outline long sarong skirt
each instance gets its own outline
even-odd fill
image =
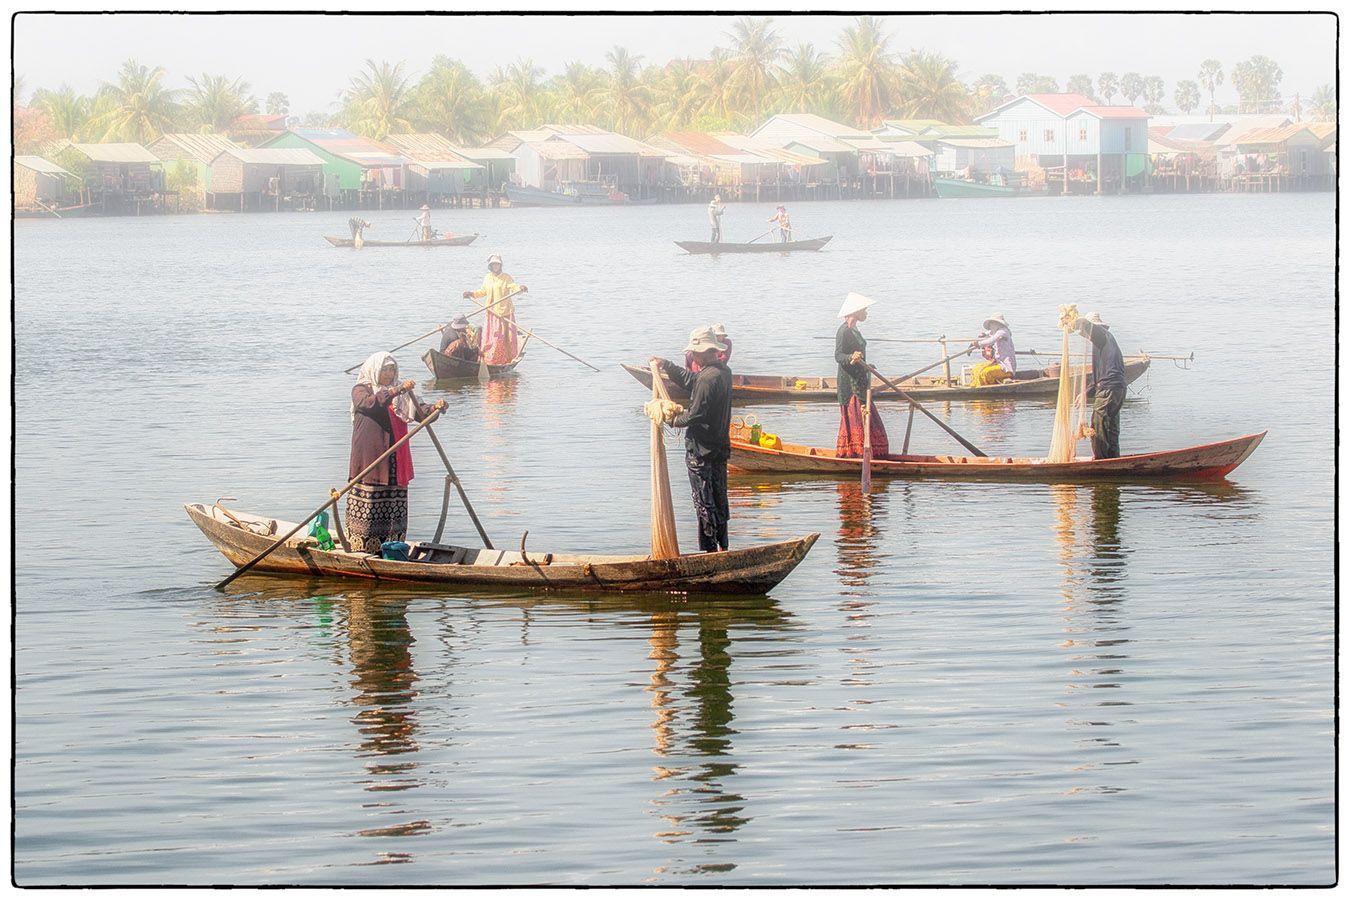
[[[370,485],[358,483],[348,492],[346,512],[347,517],[346,530],[353,550],[379,554],[384,541],[400,541],[406,538],[408,511],[408,488],[394,485]]]
[[[488,311],[485,315],[484,331],[481,347],[482,356],[489,365],[504,365],[513,361],[518,354],[518,333],[512,326],[513,320],[498,316],[494,313]]]
[[[856,396],[851,397],[849,402],[840,406],[841,415],[836,447],[836,455],[841,458],[861,458],[863,454],[864,438],[863,416],[860,402]],[[874,409],[871,419],[871,441],[873,457],[883,457],[889,454],[888,436],[880,416]]]

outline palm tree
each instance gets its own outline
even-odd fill
[[[290,105],[289,100],[286,94],[275,90],[266,97],[265,108],[268,115],[281,115],[288,114]]]
[[[30,105],[45,112],[55,133],[62,138],[73,140],[77,139],[90,116],[91,104],[90,98],[78,94],[68,85],[63,83],[57,91],[39,89],[35,91]]]
[[[380,140],[392,133],[410,131],[413,111],[413,92],[402,62],[392,65],[367,59],[365,69],[351,78],[348,88],[342,94],[342,120],[351,131]]]
[[[1077,74],[1070,77],[1066,83],[1065,88],[1066,92],[1080,94],[1096,101],[1093,82],[1091,76],[1084,74]]]
[[[1003,77],[995,74],[983,74],[970,87],[977,113],[982,114],[990,111],[1002,104],[1009,91],[1006,82]]]
[[[1019,74],[1015,91],[1019,94],[1059,93],[1058,81],[1052,77],[1030,72]]]
[[[615,131],[632,134],[640,132],[649,120],[651,97],[648,86],[642,82],[640,75],[640,56],[633,55],[625,48],[616,45],[606,56],[610,66],[605,83],[598,89],[597,97]]]
[[[1126,72],[1120,77],[1120,91],[1130,105],[1134,105],[1136,99],[1144,92],[1144,81],[1143,76],[1135,72]]]
[[[1145,104],[1144,109],[1151,114],[1157,115],[1163,112],[1161,102],[1165,94],[1165,83],[1161,77],[1153,75],[1143,78],[1142,93]]]
[[[605,82],[605,73],[582,62],[571,62],[565,67],[564,72],[553,80],[551,88],[554,110],[560,121],[568,123],[589,123],[596,118],[597,97]]]
[[[950,123],[966,122],[969,118],[971,98],[968,90],[958,78],[956,63],[939,54],[916,51],[905,57],[899,71],[900,110],[906,118],[931,118]]]
[[[713,48],[708,60],[697,65],[697,76],[694,82],[690,102],[696,113],[692,123],[711,120],[730,126],[736,110],[731,83],[732,65],[729,52],[723,48]]]
[[[819,114],[830,111],[833,82],[828,56],[815,50],[812,43],[802,43],[789,52],[780,68],[776,79],[779,91],[778,109],[784,112],[811,112]]]
[[[688,127],[698,114],[699,99],[696,87],[699,77],[695,61],[686,58],[672,60],[662,70],[652,66],[644,69],[644,76],[651,78],[653,102],[651,109],[652,125],[657,130],[680,130]]]
[[[460,144],[476,144],[486,137],[491,113],[489,101],[480,82],[462,62],[438,54],[433,60],[431,68],[414,89],[412,119],[417,128],[440,133]]]
[[[771,26],[772,19],[744,16],[736,20],[728,37],[732,40],[731,57],[731,83],[740,103],[752,111],[756,124],[762,116],[764,101],[775,87],[774,66],[785,54],[781,39]]]
[[[102,141],[130,141],[144,144],[152,141],[167,130],[171,130],[178,111],[175,99],[177,91],[167,89],[161,84],[166,71],[161,67],[151,69],[128,59],[120,68],[117,83],[104,83],[100,91],[101,96],[89,123],[90,133]]]
[[[854,25],[845,29],[838,42],[841,50],[841,56],[838,62],[839,94],[844,107],[856,122],[872,127],[894,108],[897,97],[898,72],[894,58],[887,48],[889,37],[882,32],[882,20],[876,16],[859,16]]]
[[[1099,93],[1109,106],[1118,89],[1118,79],[1114,72],[1107,71],[1100,74],[1097,81]]]
[[[189,76],[187,80],[191,87],[185,107],[189,125],[197,127],[202,133],[217,133],[225,131],[241,115],[258,112],[257,100],[248,95],[249,85],[239,77],[232,81],[225,75],[214,76],[203,74],[199,79]]]
[[[490,80],[497,105],[496,130],[526,129],[535,127],[545,121],[545,113],[548,108],[547,98],[540,82],[542,72],[530,59],[514,62],[506,68],[495,70]]]
[[[1337,99],[1335,90],[1331,84],[1324,84],[1315,90],[1309,100],[1309,112],[1315,121],[1329,122],[1335,120],[1337,111]]]
[[[1232,70],[1232,83],[1237,88],[1240,100],[1239,107],[1240,112],[1267,112],[1278,107],[1280,99],[1279,86],[1283,73],[1281,68],[1274,61],[1263,55],[1256,55],[1248,60],[1237,63]]]
[[[1178,109],[1184,114],[1188,114],[1198,106],[1201,100],[1198,83],[1193,80],[1182,80],[1177,83],[1174,94],[1174,101]]]
[[[1203,61],[1198,74],[1199,84],[1204,87],[1209,94],[1210,98],[1209,111],[1211,118],[1216,108],[1214,97],[1216,89],[1224,83],[1224,75],[1221,64],[1218,60],[1211,58]]]

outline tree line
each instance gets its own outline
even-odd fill
[[[887,118],[925,118],[963,124],[1022,93],[1074,92],[1104,104],[1127,103],[1157,115],[1166,112],[1167,86],[1160,76],[1130,71],[1072,74],[1062,83],[1054,76],[1024,71],[1009,85],[1002,75],[987,73],[965,82],[954,59],[927,50],[897,51],[881,17],[864,15],[842,30],[827,52],[808,42],[789,47],[769,17],[740,16],[706,58],[680,58],[663,65],[644,65],[641,57],[618,45],[606,53],[603,66],[574,61],[551,77],[530,59],[518,59],[481,78],[459,61],[439,54],[418,78],[401,62],[367,60],[337,96],[330,109],[292,118],[291,123],[311,127],[339,127],[376,139],[398,132],[435,131],[465,145],[474,146],[507,130],[532,128],[547,122],[594,125],[640,138],[658,131],[746,131],[776,112],[811,112],[869,129]],[[165,70],[129,60],[92,95],[81,95],[66,85],[35,90],[23,116],[15,115],[17,152],[55,138],[148,143],[164,132],[226,132],[241,115],[260,112],[291,115],[287,95],[274,91],[260,101],[244,78],[206,74],[188,77],[186,88],[169,88]],[[1170,100],[1179,112],[1287,112],[1299,119],[1333,120],[1337,96],[1329,83],[1308,98],[1281,99],[1282,68],[1267,56],[1257,55],[1226,67],[1216,58],[1201,61],[1195,78],[1176,82]],[[1238,106],[1219,108],[1215,95],[1226,82],[1238,93]]]

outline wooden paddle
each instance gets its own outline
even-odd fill
[[[762,234],[746,243],[753,243],[772,233],[774,229],[771,229]]]
[[[907,394],[892,382],[887,379],[870,364],[863,362],[867,369],[888,387],[933,421],[974,455],[981,457],[988,456],[984,452],[964,438],[934,414]]]
[[[449,323],[445,323],[424,334],[418,336],[388,351],[391,354],[421,340],[443,331],[447,327]],[[358,369],[363,363],[347,368],[343,373],[350,374]],[[483,311],[488,307],[484,306],[467,315],[471,316]],[[521,292],[517,291],[507,295],[503,299],[508,299]]]
[[[419,423],[402,438],[393,444],[352,479],[341,489],[332,493],[328,500],[285,535],[276,541],[251,561],[235,570],[231,575],[216,585],[216,589],[222,589],[238,577],[243,574],[269,555],[297,533],[309,522],[331,505],[336,508],[337,501],[366,475],[391,454],[408,442],[415,434],[427,427],[439,417],[441,409],[435,409],[428,418]]]
[[[871,467],[873,453],[870,426],[873,403],[873,393],[870,377],[869,380],[863,418],[864,437],[861,484],[863,493],[870,493],[872,484],[872,477]]]
[[[516,331],[527,335],[533,338],[597,372],[602,371],[588,362],[561,348],[549,342],[528,329],[523,327],[508,319],[503,319],[504,322]],[[489,305],[482,305],[475,311],[485,311]],[[517,292],[513,292],[512,297]]]

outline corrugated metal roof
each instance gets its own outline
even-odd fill
[[[544,124],[538,127],[541,131],[551,131],[557,134],[567,135],[606,134],[612,133],[600,127],[586,124],[573,125],[567,124]]]
[[[160,159],[140,144],[132,143],[116,143],[98,144],[72,143],[71,145],[91,160],[97,162],[120,163],[161,163]]]
[[[750,153],[738,153],[733,152],[722,154],[710,154],[711,159],[740,165],[781,165],[778,161]]]
[[[1307,125],[1295,124],[1279,128],[1268,128],[1252,130],[1240,135],[1230,142],[1235,145],[1274,144],[1283,143],[1299,133],[1309,130]]]
[[[461,148],[460,152],[467,158],[474,161],[495,160],[515,160],[514,156],[509,152],[496,147],[481,147],[477,148]]]
[[[932,119],[888,119],[883,121],[883,127],[906,131],[911,134],[916,134],[929,128],[939,126],[950,127],[940,120]]]
[[[34,171],[45,174],[74,176],[72,174],[58,165],[36,155],[15,155],[14,160],[15,164]]]
[[[1307,126],[1310,131],[1318,138],[1324,140],[1328,137],[1336,133],[1338,126],[1334,123],[1314,123]]]
[[[446,138],[435,133],[388,134],[386,141],[406,156],[425,167],[434,162],[460,163],[462,167],[480,167],[464,157],[456,146]]]
[[[914,141],[901,141],[899,142],[887,142],[883,153],[894,157],[907,158],[920,158],[934,155],[930,148]]]
[[[1028,99],[1061,116],[1066,116],[1083,107],[1093,107],[1094,103],[1091,99],[1081,94],[1073,93],[1049,93],[1045,94],[1026,94],[1016,100]]]
[[[941,139],[936,143],[963,148],[978,148],[987,149],[1012,148],[1016,144],[996,137],[955,137]]]
[[[776,121],[797,128],[836,138],[869,138],[871,133],[833,121],[812,113],[790,113],[774,115],[750,136],[755,136],[767,126]]]
[[[1189,123],[1169,127],[1164,124],[1165,136],[1173,140],[1200,141],[1213,141],[1229,129],[1227,123],[1210,122],[1212,123]],[[1153,132],[1152,126],[1149,133]]]
[[[523,144],[542,158],[552,160],[581,159],[590,159],[590,154],[580,147],[563,140],[545,140],[547,141],[529,142]]]
[[[555,136],[554,141],[564,141],[580,148],[589,154],[604,155],[641,155],[645,146],[630,138],[616,133],[589,133],[585,134],[570,134]],[[649,150],[656,150],[648,147]]]
[[[713,136],[732,148],[778,161],[788,165],[805,166],[828,165],[828,161],[784,148],[775,147],[757,138],[729,133],[715,133]]]
[[[999,131],[993,127],[974,125],[954,125],[940,124],[925,129],[914,136],[915,140],[925,141],[952,138],[972,138],[997,137]]]
[[[404,164],[405,160],[377,142],[340,130],[293,130],[293,133],[332,154],[368,167],[398,166]]]
[[[659,140],[667,144],[679,147],[696,154],[708,155],[723,154],[734,152],[735,148],[708,134],[693,132],[664,132],[650,139],[654,141]]]
[[[175,147],[182,155],[174,158],[181,158],[185,156],[208,163],[225,151],[239,146],[222,135],[216,134],[166,133],[154,142],[152,147],[163,142]]]
[[[323,160],[306,148],[242,148],[232,147],[222,151],[221,155],[229,155],[239,159],[247,164],[268,165],[278,165],[323,166]]]
[[[1076,111],[1086,112],[1103,119],[1130,119],[1149,118],[1150,114],[1143,110],[1132,106],[1113,106],[1087,105]]]

